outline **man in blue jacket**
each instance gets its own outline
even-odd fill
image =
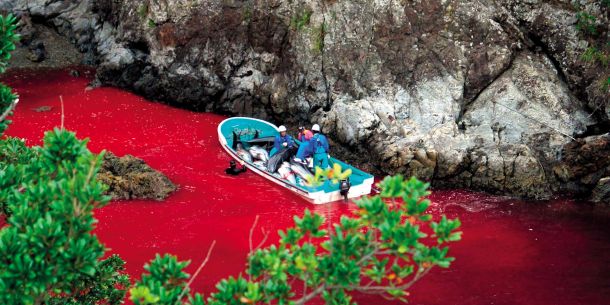
[[[294,147],[294,143],[293,138],[289,135],[287,134],[285,126],[281,125],[282,126],[279,126],[278,130],[281,134],[275,136],[274,144],[274,148],[271,155],[274,155],[285,149],[290,149]]]
[[[325,170],[329,165],[329,158],[328,154],[329,150],[329,144],[327,139],[324,135],[320,133],[320,127],[318,124],[314,124],[311,129],[314,134],[310,141],[309,141],[305,150],[303,153],[303,157],[308,157],[313,156],[313,167],[319,167]]]

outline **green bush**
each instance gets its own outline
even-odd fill
[[[578,30],[591,35],[597,35],[596,21],[596,17],[587,13],[588,12],[581,11],[576,14],[577,22],[576,27]]]
[[[0,73],[4,73],[8,65],[8,62],[11,57],[11,52],[15,50],[15,43],[19,40],[19,36],[15,33],[17,21],[13,15],[4,16],[0,14]],[[11,122],[5,118],[12,113],[10,107],[12,107],[16,97],[11,91],[11,89],[3,84],[0,84],[0,134],[1,136]]]
[[[19,39],[19,35],[15,33],[17,25],[16,18],[10,14],[6,16],[0,15],[0,73],[4,73],[7,67],[9,59],[11,58],[11,52],[15,50],[15,44]]]
[[[454,259],[448,256],[447,243],[460,240],[462,233],[456,231],[460,226],[459,220],[450,220],[443,216],[439,222],[433,222],[431,215],[426,213],[431,201],[425,198],[428,194],[428,185],[414,178],[406,181],[401,175],[384,179],[380,184],[381,194],[373,197],[365,197],[357,201],[358,211],[354,217],[343,216],[337,224],[329,231],[323,228],[324,218],[307,210],[302,218],[294,217],[295,226],[279,232],[280,240],[278,244],[262,249],[257,249],[249,254],[246,274],[222,280],[218,283],[215,291],[205,300],[201,294],[187,295],[188,287],[184,284],[188,277],[182,270],[187,265],[170,256],[158,257],[147,266],[149,273],[130,290],[131,298],[136,305],[156,304],[161,305],[185,304],[200,305],[235,305],[264,303],[279,304],[304,304],[316,297],[321,297],[329,304],[353,304],[351,294],[357,292],[377,294],[390,298],[406,301],[410,287],[435,267],[448,268]],[[296,294],[297,287],[305,290],[300,294]]]
[[[57,129],[45,134],[43,146],[32,148],[38,157],[30,160],[27,164],[10,165],[0,170],[0,174],[8,180],[21,180],[9,189],[5,203],[11,214],[7,219],[8,225],[0,231],[0,292],[0,304],[12,305],[23,304],[98,304],[103,301],[107,304],[121,304],[129,283],[127,276],[122,273],[124,264],[117,256],[102,260],[106,249],[92,233],[96,222],[91,211],[106,204],[110,198],[103,195],[105,187],[94,178],[103,157],[94,155],[86,148],[86,142],[78,140],[73,133]],[[18,163],[24,161],[14,152],[27,151],[18,141],[12,140],[10,145],[5,145],[5,155]]]

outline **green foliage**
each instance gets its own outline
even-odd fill
[[[311,10],[307,9],[308,10],[301,11],[297,13],[298,14],[292,16],[290,23],[291,28],[294,30],[299,31],[303,29],[306,25],[309,25],[311,16],[313,12]]]
[[[43,146],[30,149],[17,139],[9,139],[0,142],[1,165],[0,174],[3,191],[0,197],[11,214],[7,219],[8,225],[0,231],[0,289],[0,304],[10,305],[15,304],[121,304],[129,279],[123,274],[124,262],[115,256],[102,260],[105,248],[92,233],[96,222],[93,216],[93,210],[106,204],[110,198],[103,195],[105,187],[95,179],[102,157],[93,155],[86,147],[86,141],[79,141],[72,132],[56,129],[45,134]]]
[[[177,262],[174,257],[157,257],[149,266],[158,265],[158,272],[148,267],[150,274],[137,283],[131,291],[131,297],[137,305],[153,304],[164,305],[185,304],[200,305],[287,304],[304,304],[319,296],[329,304],[353,304],[350,294],[356,292],[382,295],[386,298],[407,301],[409,288],[436,266],[443,268],[449,267],[454,258],[448,256],[447,243],[461,240],[460,223],[457,219],[451,220],[442,215],[440,222],[432,222],[432,215],[425,213],[430,205],[428,185],[414,178],[406,180],[401,175],[384,179],[379,185],[382,191],[380,195],[363,198],[356,203],[359,209],[353,217],[342,216],[338,223],[327,229],[323,229],[324,217],[306,210],[302,218],[294,217],[294,227],[279,231],[280,243],[261,249],[256,249],[249,255],[246,273],[220,281],[205,303],[201,295],[192,296],[178,292],[185,290],[187,276],[181,271],[187,264]],[[297,285],[301,292],[296,292]]]
[[[162,257],[158,255],[151,262],[143,267],[148,272],[143,275],[140,283],[130,290],[131,299],[136,305],[159,304],[173,304],[179,297],[185,287],[184,280],[188,279],[188,275],[182,271],[190,262],[179,262],[175,256],[167,255]]]
[[[147,24],[149,28],[155,28],[157,25],[155,21],[153,19],[149,18]]]
[[[0,15],[0,73],[4,73],[8,65],[8,61],[11,57],[11,52],[15,50],[15,43],[19,40],[19,36],[15,33],[17,21],[14,16],[10,14],[6,16]],[[5,119],[5,113],[13,104],[16,98],[16,96],[11,91],[11,89],[3,84],[0,84],[0,137],[11,122]],[[9,112],[6,114],[9,115],[13,113]]]
[[[48,305],[78,305],[85,304],[98,305],[102,300],[103,304],[122,304],[126,293],[126,288],[130,286],[129,278],[125,273],[124,262],[118,255],[112,255],[107,259],[100,261],[98,269],[94,276],[86,278],[83,282],[76,283],[77,287],[73,290],[85,292],[75,295],[62,294],[50,299]]]
[[[597,49],[598,48],[592,47],[590,47],[585,50],[585,52],[581,55],[581,59],[586,62],[591,62],[593,63],[598,62],[604,66],[605,67],[609,66],[608,65],[610,60],[610,56],[604,52]]]
[[[247,23],[250,23],[252,19],[253,14],[252,7],[250,6],[244,6],[242,10],[242,16],[243,20]]]
[[[6,16],[0,15],[0,73],[4,73],[8,64],[8,61],[11,57],[11,52],[15,50],[15,44],[19,39],[19,35],[15,33],[17,25],[17,21],[15,17],[11,14]]]
[[[577,21],[576,28],[580,31],[587,34],[593,35],[597,35],[596,18],[595,16],[591,15],[584,11],[579,11],[576,15]]]
[[[27,147],[22,139],[15,138],[7,138],[0,141],[0,212],[8,216],[11,214],[7,202],[12,199],[15,194],[14,190],[19,187],[24,180],[25,176],[24,167],[38,157],[35,151]]]
[[[581,59],[584,61],[589,62],[593,61],[597,58],[597,54],[599,51],[594,47],[590,47],[585,50],[585,52],[581,55]]]
[[[148,4],[146,3],[144,3],[138,7],[138,15],[140,18],[140,19],[144,20],[148,14],[149,8]]]
[[[323,23],[321,25],[313,30],[313,35],[312,40],[313,38],[313,43],[312,48],[314,52],[320,53],[323,51],[324,47],[324,38],[326,34],[326,25],[327,24]]]

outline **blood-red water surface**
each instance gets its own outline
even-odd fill
[[[225,277],[237,274],[244,269],[246,255],[249,249],[249,233],[256,216],[260,217],[253,237],[255,245],[263,238],[262,230],[270,233],[269,242],[277,241],[276,231],[292,224],[292,216],[301,214],[307,208],[328,216],[334,221],[341,215],[354,209],[354,204],[311,205],[289,191],[285,190],[250,172],[234,177],[223,174],[230,158],[219,146],[216,129],[223,116],[191,112],[152,102],[131,93],[113,88],[86,89],[93,72],[81,68],[81,77],[72,77],[67,70],[14,71],[4,76],[4,81],[13,87],[20,96],[20,102],[7,135],[24,138],[30,146],[40,144],[45,131],[59,125],[61,121],[60,94],[65,104],[65,127],[76,132],[79,138],[90,138],[89,147],[94,153],[106,149],[118,155],[131,154],[144,160],[179,185],[179,190],[163,202],[147,201],[113,202],[95,213],[100,222],[95,232],[107,247],[127,261],[127,271],[136,279],[143,270],[143,265],[158,253],[172,253],[184,260],[193,261],[187,270],[192,273],[205,257],[212,242],[216,241],[210,260],[193,284],[194,291],[213,292],[215,283]],[[457,258],[449,269],[436,269],[412,288],[410,304],[461,304],[594,305],[610,304],[610,213],[607,209],[569,200],[556,200],[541,202],[528,202],[458,190],[437,190],[431,197],[433,214],[461,218],[463,225],[463,240],[453,245],[449,253]],[[358,296],[359,304],[395,304],[375,296]]]

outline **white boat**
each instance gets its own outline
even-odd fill
[[[374,179],[372,175],[358,169],[341,161],[331,157],[330,164],[339,164],[343,170],[351,169],[352,173],[349,177],[349,187],[346,191],[345,183],[343,183],[343,193],[342,190],[342,183],[335,183],[329,179],[317,186],[310,186],[302,181],[296,183],[282,178],[278,175],[270,172],[258,164],[258,166],[248,157],[242,158],[236,149],[238,142],[247,151],[250,145],[269,143],[275,136],[279,134],[275,125],[265,121],[258,119],[243,117],[232,117],[221,122],[218,127],[218,132],[219,140],[223,148],[228,152],[231,157],[250,170],[273,182],[294,192],[310,202],[316,204],[320,204],[337,201],[344,199],[355,198],[370,194]],[[294,141],[300,145],[298,141]]]

